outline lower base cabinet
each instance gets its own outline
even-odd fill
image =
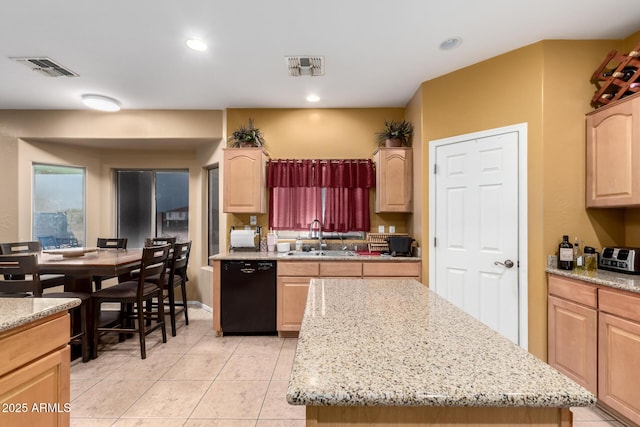
[[[278,294],[277,303],[277,330],[280,332],[294,332],[299,331],[304,312],[310,281],[314,277],[279,277],[277,283],[277,290]]]
[[[640,347],[640,294],[599,286],[579,280],[550,274],[548,278],[549,291],[548,302],[548,363],[578,383],[586,388],[597,396],[599,405],[636,425],[640,425]]]
[[[0,426],[24,427],[39,426],[70,426],[70,350],[67,344],[69,337],[69,314],[63,313],[32,324],[25,325],[17,330],[0,335]]]
[[[602,310],[599,315],[599,375],[598,400],[640,426],[640,394],[639,390],[640,378],[640,313],[637,309],[640,305],[640,296],[616,293],[600,289],[600,298]]]
[[[548,279],[549,294],[548,301],[548,363],[567,376],[593,393],[597,395],[597,340],[598,336],[597,287],[591,284],[565,277],[550,275]]]

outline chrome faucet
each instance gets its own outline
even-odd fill
[[[322,224],[320,220],[316,219],[315,219],[311,221],[309,231],[309,237],[311,238],[313,235],[313,224],[317,222],[318,224],[319,230],[318,234],[319,244],[319,250],[321,254],[322,252]]]

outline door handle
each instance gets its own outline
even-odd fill
[[[496,261],[495,260],[494,265],[501,265],[507,268],[511,268],[514,266],[514,262],[509,259],[508,259],[503,262]]]
[[[246,274],[250,274],[255,272],[256,271],[255,268],[244,268],[240,269],[241,272]]]

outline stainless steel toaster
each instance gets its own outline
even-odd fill
[[[601,254],[598,268],[606,270],[630,274],[640,274],[640,248],[628,247],[604,247]]]

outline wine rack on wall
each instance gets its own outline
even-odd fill
[[[626,54],[619,54],[615,49],[609,52],[600,66],[594,72],[591,78],[591,82],[597,86],[596,92],[592,98],[591,104],[596,108],[630,95],[640,92],[640,43],[633,50]]]

